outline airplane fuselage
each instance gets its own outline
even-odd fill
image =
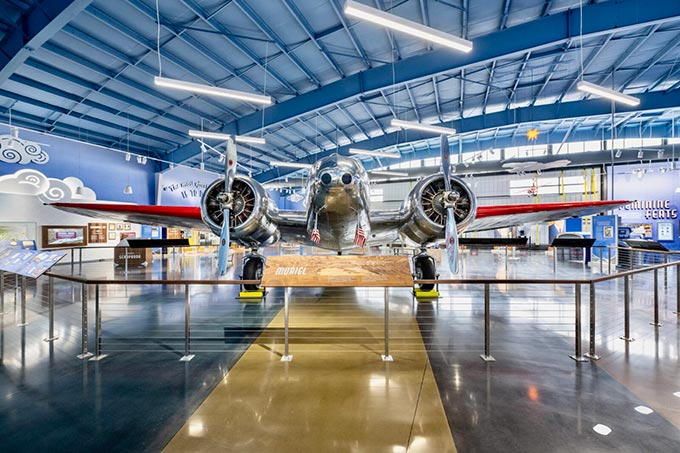
[[[357,247],[354,242],[358,225],[362,228],[366,237],[370,237],[369,184],[368,174],[359,161],[353,158],[341,156],[336,154],[319,160],[310,171],[310,177],[307,187],[307,231],[310,238],[313,228],[319,229],[320,242],[313,245],[330,250],[341,251]]]

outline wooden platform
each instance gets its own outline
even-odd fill
[[[404,256],[310,256],[287,255],[269,257],[266,262],[261,285],[268,288],[275,287],[413,287],[413,282],[408,257]]]

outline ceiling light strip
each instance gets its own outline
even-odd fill
[[[435,133],[445,135],[453,135],[457,133],[455,129],[429,125],[416,122],[405,121],[397,119],[392,119],[390,124],[395,127],[399,127],[405,129],[412,129]]]
[[[344,11],[346,15],[360,19],[428,41],[450,48],[467,53],[471,51],[473,47],[472,42],[464,39],[421,24],[416,22],[405,19],[375,8],[370,7],[352,0],[347,0],[345,4]]]
[[[349,151],[350,154],[363,155],[381,158],[399,158],[402,156],[398,153],[395,153],[375,151],[359,149],[354,148],[350,148]]]
[[[263,138],[257,137],[243,136],[219,133],[196,130],[189,130],[188,135],[195,138],[201,138],[221,140],[230,140],[232,139],[239,143],[258,144],[265,145],[267,141]]]
[[[585,92],[599,96],[634,107],[639,105],[640,101],[638,98],[621,93],[586,81],[579,81],[577,84],[577,89]]]
[[[240,91],[200,84],[174,79],[156,76],[154,79],[154,84],[161,87],[170,88],[213,96],[239,100],[257,104],[269,105],[273,102],[270,96],[259,95]]]
[[[299,168],[304,169],[308,169],[312,167],[312,165],[310,164],[298,163],[288,162],[276,161],[272,161],[269,163],[273,166],[278,167]]]

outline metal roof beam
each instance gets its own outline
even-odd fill
[[[331,5],[333,8],[340,22],[347,33],[351,42],[353,45],[357,53],[363,62],[366,68],[372,68],[372,65],[365,51],[359,42],[354,32],[348,25],[343,13],[341,12],[341,8],[337,0],[330,0]]]
[[[637,69],[635,73],[628,78],[621,86],[620,90],[622,91],[629,87],[634,82],[645,74],[662,59],[672,51],[676,49],[680,43],[680,37],[677,36],[668,42],[664,47],[645,63]]]
[[[100,10],[91,6],[87,12],[105,24],[127,35],[132,40],[144,47],[149,51],[156,51],[156,45],[147,39],[140,33]],[[198,78],[207,83],[213,83],[212,79],[202,71],[194,66],[189,65],[178,57],[166,51],[162,54],[164,58],[179,66],[184,68]],[[237,118],[239,115],[226,107],[211,100],[206,99],[205,101],[213,105],[225,113]]]
[[[344,72],[329,52],[324,44],[318,40],[310,24],[292,0],[283,0],[284,5],[288,10],[296,21],[307,35],[320,52],[341,78],[346,76]]]
[[[509,15],[509,11],[511,6],[511,0],[505,0],[501,19],[499,30],[502,30],[506,28]]]
[[[572,121],[593,116],[607,115],[611,113],[611,104],[600,99],[585,100],[558,104],[549,104],[520,108],[456,120],[439,125],[454,128],[461,134],[471,133],[480,130],[492,130],[499,127],[528,124],[544,121],[565,119]],[[680,89],[672,92],[653,92],[640,95],[641,105],[636,108],[620,106],[618,110],[622,113],[629,112],[666,110],[680,105]],[[401,137],[398,130],[389,134],[383,135],[358,143],[363,149],[379,149],[398,144]],[[349,146],[343,146],[337,149],[323,151],[317,154],[298,159],[298,162],[309,163],[336,152],[341,153],[346,153]],[[434,138],[431,133],[415,131],[409,131],[409,142]],[[267,181],[279,175],[269,171],[255,176],[260,181]]]
[[[246,134],[253,130],[280,123],[300,115],[362,95],[368,94],[396,85],[432,77],[445,72],[449,73],[489,63],[495,59],[514,57],[560,45],[568,40],[579,36],[579,10],[571,9],[475,38],[475,51],[462,55],[443,48],[406,58],[392,65],[384,65],[354,74],[310,92],[295,97],[265,109],[264,125],[260,113],[248,115],[226,125],[224,129],[226,133]],[[616,2],[606,2],[584,6],[583,37],[592,37],[610,34],[615,31],[624,33],[628,31],[680,18],[680,2],[650,2],[646,0],[621,0]],[[183,155],[193,150],[181,148],[177,151]],[[337,0],[332,0],[332,4],[337,10]]]
[[[563,53],[559,55],[557,59],[553,62],[550,68],[548,69],[546,78],[531,102],[531,106],[535,104],[549,83],[553,76],[557,68],[562,62],[569,51],[569,49],[572,41],[568,41],[565,46]]]
[[[602,44],[598,45],[595,50],[591,53],[585,62],[583,66],[583,72],[585,73],[593,62],[598,58],[600,54],[611,40],[615,33],[610,33],[605,39]],[[556,102],[561,102],[566,94],[571,92],[573,88],[580,79],[580,67],[577,71],[576,75],[566,90],[564,90]]]
[[[259,67],[266,72],[282,86],[292,93],[298,94],[298,90],[293,87],[288,81],[275,71],[270,68],[266,68],[260,58],[239,39],[233,36],[225,26],[218,22],[200,6],[196,0],[179,0],[195,14],[215,30],[223,34],[224,38],[238,49]]]
[[[243,0],[233,0],[233,2],[247,17],[251,19],[260,30],[279,47],[279,48],[290,60],[305,76],[308,80],[317,86],[321,86],[321,82],[319,80],[312,72],[293,52],[288,46],[266,23],[257,13],[254,9]]]
[[[92,0],[41,0],[31,11],[21,16],[18,24],[9,34],[3,37],[0,47],[0,85],[4,83],[28,58],[32,53],[50,39],[68,23],[90,5]]]
[[[418,122],[421,122],[421,119],[419,111],[413,95],[408,85],[409,84],[404,84],[409,99],[414,111],[414,113]]]

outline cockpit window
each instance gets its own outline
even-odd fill
[[[329,173],[325,173],[321,175],[320,179],[323,185],[330,185],[331,181],[332,183],[332,178],[330,174]]]
[[[351,174],[347,173],[346,173],[341,177],[343,184],[348,185],[352,182],[352,178]]]

